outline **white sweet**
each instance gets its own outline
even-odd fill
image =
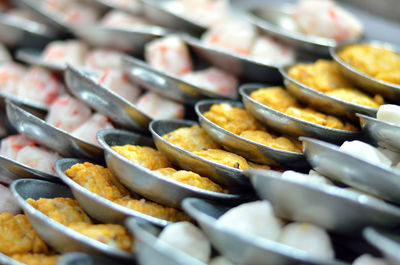
[[[253,59],[261,62],[265,64],[279,65],[291,64],[294,60],[294,54],[292,50],[275,41],[271,38],[266,36],[262,36],[257,38],[251,50],[250,55]]]
[[[354,156],[371,163],[380,165],[390,167],[392,163],[390,159],[389,159],[381,152],[376,148],[366,143],[356,140],[352,141],[347,141],[342,144],[339,149],[340,150],[344,152]]]
[[[122,69],[122,54],[119,52],[114,50],[108,49],[93,49],[87,56],[84,63],[85,67],[96,70],[101,70],[103,71],[112,69],[113,70],[118,70]]]
[[[229,73],[214,67],[211,67],[205,70],[196,71],[185,74],[182,78],[186,81],[200,87],[211,91],[216,92],[229,97],[237,97],[237,90],[238,82],[237,78],[233,75]]]
[[[137,0],[105,0],[105,2],[109,2],[111,4],[121,7],[128,8],[131,10],[140,10],[141,6],[141,3]]]
[[[11,192],[7,187],[0,184],[0,213],[5,212],[9,212],[15,215],[16,214],[20,213],[21,209],[18,204],[16,200],[13,196]],[[1,176],[0,178],[1,180]]]
[[[189,51],[186,45],[179,37],[175,36],[169,36],[157,39],[150,42],[145,45],[145,58],[148,64],[153,67],[159,70],[164,71],[171,74],[179,75],[183,75],[191,71],[193,67]]]
[[[388,264],[384,259],[380,258],[376,258],[369,254],[363,254],[355,260],[354,261],[352,264],[353,265],[388,265]]]
[[[5,138],[1,140],[0,155],[15,160],[19,151],[26,146],[35,146],[35,142],[31,139],[24,135],[13,135]]]
[[[282,223],[274,214],[271,204],[267,201],[257,201],[255,202],[245,203],[229,210],[218,219],[217,224],[225,229],[229,229],[247,236],[256,236],[267,239],[273,240],[277,240],[281,231]]]
[[[20,82],[23,78],[27,71],[26,67],[20,64],[12,62],[7,62],[1,65],[0,66],[0,90],[11,94],[16,94],[18,90],[18,86]]]
[[[167,226],[160,234],[158,239],[164,243],[181,251],[207,264],[211,254],[211,245],[208,239],[201,230],[192,224],[188,222],[179,222]]]
[[[323,229],[311,224],[301,223],[290,223],[283,228],[281,234],[278,241],[284,244],[304,251],[308,254],[316,257],[330,259],[334,259],[334,251],[328,233]]]
[[[183,105],[174,101],[164,98],[155,93],[151,92],[147,92],[138,99],[137,103],[137,107],[142,111],[154,119],[178,119],[183,118],[185,109]]]
[[[23,164],[44,172],[51,174],[55,174],[54,168],[54,164],[57,160],[61,158],[57,153],[48,150],[40,147],[32,146],[26,146],[19,151],[15,160]]]
[[[225,257],[223,256],[217,256],[219,257],[215,257],[210,260],[209,265],[234,265],[234,263],[233,263]]]
[[[130,28],[133,26],[144,25],[149,24],[146,20],[141,17],[135,16],[125,12],[116,10],[111,10],[113,11],[109,11],[101,20],[100,23],[104,26],[111,27],[126,28]]]
[[[400,106],[396,105],[389,104],[385,104],[380,106],[377,113],[377,119],[383,121],[391,123],[400,126]]]
[[[65,41],[54,41],[49,43],[45,48],[42,54],[42,59],[46,62],[52,63],[60,65],[69,64],[74,66],[78,66],[83,65],[86,55],[88,51],[88,46],[84,43],[80,41],[76,40],[67,40]]]
[[[310,174],[305,174],[289,170],[282,173],[281,177],[285,179],[288,179],[303,182],[310,184],[321,185],[319,184],[332,185],[332,182],[327,179],[314,171],[309,173]]]
[[[380,147],[376,148],[387,158],[391,161],[392,161],[392,166],[397,165],[400,161],[400,153],[392,151],[388,149]]]
[[[100,145],[97,140],[96,136],[97,132],[103,129],[109,129],[114,128],[112,124],[108,121],[108,118],[103,115],[97,113],[93,115],[92,116],[92,117],[77,128],[71,132],[71,134],[81,139],[93,144]]]

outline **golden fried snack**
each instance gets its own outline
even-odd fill
[[[202,114],[209,120],[223,128],[235,134],[239,134],[247,130],[262,130],[264,129],[260,123],[244,109],[238,107],[234,107],[229,104],[225,103],[221,103],[212,105],[209,111]]]
[[[197,125],[193,125],[192,127],[188,128],[180,128],[162,136],[165,140],[177,146],[190,152],[198,150],[202,150],[209,149],[220,148],[206,133],[202,128]]]
[[[60,256],[61,255],[54,255],[36,254],[15,254],[10,257],[25,264],[30,265],[56,265]]]
[[[247,131],[243,131],[240,135],[240,136],[258,143],[275,148],[288,151],[301,153],[302,151],[293,141],[288,138],[284,137],[276,137],[265,131],[257,130],[249,130]]]
[[[114,146],[112,147],[115,151],[124,156],[130,160],[135,163],[151,170],[155,170],[159,168],[170,167],[170,163],[160,152],[153,148],[144,146],[130,145],[126,145],[122,146]]]
[[[222,187],[206,177],[202,177],[198,174],[194,172],[184,170],[180,170],[178,171],[172,168],[164,168],[154,171],[175,180],[183,183],[203,189],[209,190],[211,191],[224,193],[228,193],[228,191],[222,188]]]
[[[259,98],[261,103],[286,114],[290,116],[298,118],[312,123],[337,129],[355,131],[358,129],[355,126],[347,122],[345,123],[333,116],[324,114],[316,111],[310,108],[303,108],[299,105],[294,97],[289,94],[286,90],[281,87],[275,87],[271,88],[261,88],[251,93],[250,97],[258,101]]]
[[[267,165],[266,165],[254,163],[250,161],[248,161],[249,166],[250,168],[261,169],[269,170],[271,168]]]
[[[209,150],[204,150],[194,151],[193,154],[197,155],[211,161],[228,166],[239,169],[244,170],[249,168],[250,167],[245,159],[242,157],[233,153],[218,149],[207,149]]]
[[[26,200],[29,203],[35,208],[54,220],[62,224],[67,226],[71,223],[80,222],[89,223],[93,223],[89,217],[83,210],[79,205],[77,201],[71,198],[65,198],[59,197],[51,199],[46,198],[42,198],[36,201],[30,198]]]
[[[347,47],[337,54],[342,60],[350,65],[359,71],[363,73],[381,80],[393,83],[400,84],[400,55],[390,50],[383,47],[379,47],[371,45],[365,44],[356,44]]]
[[[14,216],[13,214],[6,212],[0,213],[0,252],[6,255],[20,254],[33,253],[41,253],[45,254],[50,253],[49,249],[45,243],[37,234],[28,221],[25,215],[21,214]]]
[[[289,76],[306,85],[314,89],[325,93],[333,97],[357,104],[377,108],[384,103],[383,99],[380,95],[376,95],[374,98],[354,88],[352,84],[347,81],[340,73],[337,65],[334,61],[321,59],[312,64],[299,64],[290,68],[289,72]]]
[[[126,207],[140,212],[154,217],[166,220],[173,222],[187,221],[191,219],[184,213],[174,208],[166,207],[156,203],[142,199],[139,200],[128,197],[126,197],[113,201],[116,203]]]
[[[107,245],[118,248],[123,250],[130,251],[132,248],[132,237],[128,234],[126,230],[123,226],[115,224],[91,224],[85,223],[79,222],[81,223],[71,223],[68,227],[86,236],[94,239]]]
[[[114,177],[109,169],[101,166],[92,164],[88,162],[73,165],[71,168],[65,171],[65,174],[80,185],[93,192],[109,200],[115,200],[123,197],[129,195],[129,191]]]

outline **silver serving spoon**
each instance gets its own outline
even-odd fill
[[[188,214],[196,220],[211,242],[214,247],[224,256],[241,264],[263,265],[267,261],[271,264],[281,265],[310,264],[343,265],[347,263],[333,259],[326,259],[311,256],[302,251],[277,242],[275,241],[246,235],[227,229],[222,226],[217,224],[217,219],[230,208],[223,205],[212,204],[209,202],[196,198],[188,198],[183,201],[183,208]]]
[[[363,228],[371,225],[379,227],[394,228],[400,224],[400,208],[394,206],[376,198],[364,194],[351,191],[328,184],[315,183],[311,183],[301,179],[294,179],[282,178],[282,173],[274,171],[258,170],[248,170],[244,172],[250,179],[259,197],[272,203],[276,214],[280,217],[301,222],[309,222],[320,226],[326,229],[348,235],[352,235],[361,233]]]
[[[180,77],[158,70],[144,62],[138,59],[128,56],[123,56],[123,69],[132,81],[148,89],[164,96],[170,99],[194,105],[199,100],[207,98],[228,98],[226,96],[189,83]]]
[[[181,201],[187,197],[197,197],[216,201],[219,200],[223,201],[236,200],[240,199],[240,195],[236,194],[227,194],[210,191],[176,181],[161,175],[139,165],[134,163],[111,148],[113,146],[122,146],[128,144],[155,147],[151,140],[136,134],[119,130],[110,129],[101,131],[97,134],[99,143],[102,145],[105,151],[105,159],[108,166],[117,178],[127,187],[132,191],[141,195],[149,199],[171,207],[180,208]]]
[[[162,153],[174,164],[183,169],[193,171],[203,176],[207,176],[214,181],[229,188],[234,187],[243,189],[250,184],[248,179],[243,174],[242,170],[213,162],[204,158],[193,154],[166,141],[162,136],[177,129],[185,127],[190,127],[197,124],[196,122],[185,120],[157,120],[152,122],[151,121],[149,128],[153,136],[154,142],[158,150]]]
[[[135,238],[135,249],[137,257],[139,264],[154,265],[204,265],[206,264],[172,247],[160,241],[158,241],[157,237],[160,231],[161,230],[147,223],[137,219],[128,218],[125,223],[127,228],[134,234]]]
[[[130,129],[142,131],[148,131],[148,125],[153,119],[137,108],[134,104],[107,88],[92,79],[89,73],[72,66],[68,66],[64,74],[65,81],[70,92],[76,97],[87,104],[92,108],[110,118],[114,122],[123,127]]]
[[[253,116],[269,127],[279,132],[296,136],[308,136],[335,142],[342,142],[349,139],[359,138],[362,133],[338,129],[328,127],[309,122],[295,117],[290,116],[267,106],[251,98],[250,94],[260,88],[267,87],[267,85],[255,84],[242,85],[239,90],[245,107]]]
[[[19,133],[25,134],[38,143],[50,149],[55,151],[64,157],[80,157],[97,160],[102,159],[103,155],[103,148],[80,139],[48,123],[21,107],[21,106],[9,101],[6,102],[7,115],[11,123]]]
[[[376,118],[361,114],[356,114],[360,119],[360,124],[363,131],[373,143],[380,146],[391,150],[395,152],[400,152],[400,126],[390,123],[376,119]]]
[[[344,183],[348,185],[376,196],[395,203],[400,204],[400,195],[398,191],[400,188],[400,171],[369,162],[339,150],[338,146],[318,140],[306,137],[300,137],[304,145],[304,152],[311,166],[317,171],[326,176]]]
[[[223,128],[206,118],[203,114],[210,110],[211,106],[215,104],[226,103],[235,107],[244,108],[241,102],[218,100],[206,100],[198,102],[195,106],[195,110],[199,118],[199,122],[201,126],[213,140],[220,144],[227,150],[242,156],[255,162],[272,166],[277,166],[281,165],[292,168],[305,168],[309,166],[302,153],[298,153],[279,149],[267,146],[247,139],[231,132]]]
[[[379,94],[386,98],[396,102],[400,101],[400,84],[396,84],[383,81],[363,73],[358,70],[342,60],[337,54],[342,51],[348,47],[355,44],[366,44],[390,49],[396,52],[396,53],[400,53],[400,48],[391,43],[376,41],[369,41],[367,42],[362,42],[350,44],[346,44],[330,49],[330,54],[332,58],[336,61],[339,67],[340,72],[348,79],[359,87],[372,94]]]
[[[74,251],[83,251],[92,254],[98,254],[110,256],[118,258],[129,259],[134,260],[134,254],[105,244],[84,235],[55,221],[25,201],[29,198],[36,200],[43,198],[54,198],[61,197],[74,198],[69,188],[63,185],[40,180],[26,179],[21,179],[13,182],[10,187],[13,195],[23,210],[30,223],[34,229],[43,240],[57,251],[62,253]]]
[[[284,78],[284,84],[288,91],[296,97],[300,101],[317,109],[329,114],[336,115],[344,116],[354,120],[355,113],[362,113],[370,115],[375,115],[377,111],[377,108],[367,106],[354,103],[333,97],[326,94],[310,87],[304,84],[289,76],[288,72],[291,68],[295,66],[300,63],[295,63],[290,65],[284,66],[279,69],[281,74]]]
[[[400,264],[400,237],[397,235],[382,231],[372,227],[367,227],[363,232],[364,238],[372,245],[381,251],[386,259],[392,264]]]
[[[110,258],[103,255],[91,255],[86,253],[80,252],[70,252],[62,255],[58,261],[57,265],[78,265],[76,264],[83,265],[107,265],[111,264],[120,265],[127,265],[132,264],[132,261],[121,260],[117,259]]]
[[[171,223],[165,220],[154,217],[128,208],[113,202],[94,193],[74,181],[65,174],[65,171],[78,163],[83,163],[88,161],[86,160],[69,158],[56,161],[55,168],[57,174],[64,183],[70,187],[72,193],[79,203],[79,204],[91,217],[104,223],[120,223],[122,224],[127,217],[133,217],[145,220],[158,226],[165,226]]]

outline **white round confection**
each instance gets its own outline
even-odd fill
[[[138,99],[137,104],[138,109],[139,109],[154,119],[178,119],[183,118],[184,114],[184,106],[181,104],[171,100],[162,97],[155,93],[151,92],[147,92]]]
[[[374,164],[382,166],[390,167],[392,163],[390,159],[389,159],[381,152],[376,148],[366,143],[356,140],[352,141],[347,141],[342,144],[339,149],[340,150],[344,152],[371,163]]]
[[[383,121],[395,124],[400,126],[400,106],[396,105],[389,104],[385,104],[380,106],[377,113],[377,119]]]
[[[114,70],[118,70],[122,69],[122,54],[119,52],[114,50],[108,49],[95,49],[88,54],[85,60],[85,67],[87,67],[94,70],[100,70],[104,71],[112,69]]]
[[[73,26],[86,26],[90,25],[95,24],[99,16],[99,14],[98,10],[97,10],[91,6],[86,4],[82,4],[81,2],[74,2],[70,1],[72,2],[64,11],[58,12],[65,21],[67,23]]]
[[[314,184],[319,185],[321,184],[332,185],[332,182],[327,179],[321,175],[317,174],[319,173],[313,173],[316,171],[311,172],[310,170],[310,174],[305,174],[289,170],[282,173],[281,177],[285,179],[289,179],[297,181],[304,182],[310,184]]]
[[[49,43],[45,48],[42,54],[43,61],[60,65],[69,64],[74,66],[78,66],[83,65],[86,55],[88,51],[88,46],[83,42],[76,40],[68,40],[64,41],[54,41]]]
[[[209,241],[202,231],[198,228],[192,224],[188,222],[179,222],[172,224],[168,225],[160,234],[158,239],[163,242],[205,263],[207,263],[210,257],[211,253],[211,245]]]
[[[101,114],[97,113],[95,113],[92,117],[73,131],[72,130],[71,134],[81,139],[93,144],[100,145],[97,140],[96,135],[98,131],[105,129],[109,129],[114,128],[112,124],[109,122],[108,118]]]
[[[215,257],[210,260],[209,265],[234,265],[234,263],[233,263],[225,257],[223,256],[217,256],[219,257]]]
[[[71,132],[77,128],[85,122],[91,117],[91,110],[83,103],[78,100],[67,95],[65,95],[55,100],[51,105],[48,113],[46,117],[46,122],[55,126],[56,127],[66,131]]]
[[[392,151],[388,149],[380,147],[376,148],[383,154],[386,156],[385,157],[392,161],[392,166],[397,165],[400,161],[400,153]]]
[[[24,135],[13,135],[5,138],[1,140],[0,153],[2,156],[15,160],[19,151],[26,146],[35,146],[35,142],[31,139]]]
[[[0,213],[5,212],[9,212],[15,215],[16,214],[18,214],[21,210],[21,209],[15,198],[13,196],[11,192],[7,187],[0,184]],[[1,180],[1,176],[0,178]]]
[[[369,254],[363,254],[355,260],[354,261],[352,264],[353,265],[388,265],[388,264],[384,259],[380,258],[376,258]]]
[[[250,55],[256,60],[261,62],[265,64],[279,65],[291,64],[294,60],[294,54],[292,50],[288,47],[284,46],[281,44],[275,41],[271,38],[266,36],[262,36],[257,38],[253,46],[252,47]]]
[[[57,153],[50,151],[46,149],[34,146],[26,146],[19,151],[15,160],[23,164],[44,172],[51,174],[55,174],[54,168],[54,164],[57,160],[61,158]]]
[[[311,224],[303,223],[292,223],[285,226],[282,231],[278,241],[284,244],[306,252],[306,253],[315,257],[330,259],[334,259],[334,251],[328,233],[323,229]]]
[[[23,78],[27,71],[26,67],[20,64],[12,62],[8,62],[1,65],[0,66],[0,91],[6,92],[12,94],[17,94],[18,88],[18,86],[20,82]]]
[[[100,24],[101,24],[108,27],[129,28],[133,26],[141,25],[145,25],[149,23],[146,20],[141,17],[135,16],[131,14],[121,11],[117,10],[113,10],[111,11],[110,11],[101,19]]]
[[[267,201],[257,201],[243,204],[231,209],[221,216],[217,221],[218,225],[224,228],[232,230],[247,236],[257,236],[266,239],[277,240],[281,231],[282,223],[274,214],[271,204]]]

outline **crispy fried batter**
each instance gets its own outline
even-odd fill
[[[243,170],[247,169],[250,167],[245,159],[242,157],[233,153],[218,149],[207,149],[209,150],[194,151],[193,154],[200,156],[208,160],[224,165]]]
[[[60,255],[53,255],[35,254],[16,254],[11,256],[12,258],[21,262],[22,263],[29,265],[56,265],[60,257]]]
[[[240,135],[240,136],[245,138],[259,143],[268,146],[279,149],[294,152],[301,152],[301,149],[295,143],[295,142],[285,137],[276,137],[265,131],[247,130],[249,131],[243,131]]]

